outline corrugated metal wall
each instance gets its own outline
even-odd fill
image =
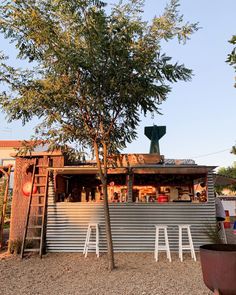
[[[194,245],[196,250],[203,244],[210,242],[206,232],[206,224],[213,224],[215,221],[215,206],[213,192],[213,183],[211,173],[208,176],[208,202],[196,204],[190,203],[166,203],[162,204],[154,203],[122,203],[110,204],[110,212],[112,232],[114,251],[118,252],[137,251],[147,252],[154,251],[155,229],[154,224],[165,224],[169,226],[168,232],[171,250],[178,251],[178,224],[191,224],[191,228]],[[48,204],[47,235],[47,251],[52,252],[82,252],[85,240],[88,223],[93,222],[99,223],[100,229],[100,251],[106,251],[105,225],[104,220],[102,203],[54,203],[51,194]]]

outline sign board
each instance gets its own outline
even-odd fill
[[[116,167],[131,167],[136,166],[151,165],[162,164],[164,161],[164,156],[156,154],[120,154],[118,155],[112,156],[108,158],[108,166]]]

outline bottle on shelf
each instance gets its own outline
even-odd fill
[[[100,201],[100,192],[98,187],[96,187],[95,196],[95,201],[98,202]]]
[[[89,202],[93,201],[92,200],[92,195],[90,190],[89,195]]]
[[[82,187],[81,198],[81,202],[86,202],[86,194],[85,187]]]

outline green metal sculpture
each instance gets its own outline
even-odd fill
[[[166,126],[160,126],[152,125],[154,126],[146,127],[145,128],[145,135],[151,140],[150,151],[149,153],[151,154],[155,153],[160,155],[159,141],[166,133]]]

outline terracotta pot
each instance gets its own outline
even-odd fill
[[[206,245],[200,246],[200,255],[203,277],[204,282],[207,287],[215,294],[226,295],[236,295],[236,245],[230,244],[210,244]]]

